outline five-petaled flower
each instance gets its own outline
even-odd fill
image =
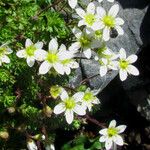
[[[96,8],[94,3],[92,2],[88,4],[87,8],[87,12],[86,13],[83,9],[79,8],[76,9],[77,14],[83,19],[79,21],[78,25],[79,27],[83,25],[87,25],[85,26],[94,29],[92,30],[97,30],[101,28],[99,21],[98,15],[96,13]]]
[[[122,18],[118,17],[116,18],[117,15],[119,10],[119,6],[120,5],[116,4],[112,6],[108,12],[107,14],[105,10],[103,7],[97,7],[97,14],[100,19],[99,23],[101,27],[102,29],[103,27],[103,38],[106,42],[107,41],[110,39],[110,32],[112,29],[116,29],[119,35],[123,35],[124,33],[123,28],[122,30],[121,25],[125,24],[124,23],[124,20]]]
[[[139,73],[138,69],[134,66],[131,64],[134,63],[137,59],[138,57],[137,56],[133,54],[127,57],[126,54],[126,52],[122,47],[119,52],[119,55],[120,59],[118,64],[119,70],[119,74],[121,81],[127,80],[126,79],[128,75],[129,74],[133,74],[131,75],[138,76],[139,74]]]
[[[0,65],[1,67],[2,63],[10,63],[10,60],[8,56],[7,55],[11,54],[13,51],[6,45],[8,44],[4,44],[0,46]]]
[[[125,128],[126,130],[126,125],[120,125],[116,127],[116,121],[114,120],[112,120],[109,125],[109,127],[101,130],[100,131],[99,133],[102,135],[99,140],[101,142],[105,142],[105,147],[107,150],[111,149],[111,148],[113,144],[114,143],[120,146],[122,146],[124,144],[123,139],[119,134],[124,132]]]
[[[15,54],[20,58],[26,58],[27,63],[29,67],[32,67],[34,65],[35,61],[36,60],[41,61],[41,55],[37,58],[35,58],[35,53],[37,52],[41,54],[42,54],[44,50],[42,50],[43,44],[42,42],[38,42],[34,44],[33,43],[30,39],[26,39],[25,45],[25,49],[21,50],[20,50]]]
[[[86,114],[85,107],[84,107],[80,104],[82,96],[82,93],[78,92],[72,96],[70,97],[66,91],[64,89],[62,93],[60,96],[61,100],[63,101],[61,102],[57,105],[54,108],[54,113],[56,114],[60,114],[64,112],[65,112],[65,117],[68,124],[71,124],[74,118],[74,113],[75,113],[82,116]]]

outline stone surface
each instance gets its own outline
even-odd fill
[[[120,6],[120,10],[118,16],[124,19],[125,23],[123,26],[125,33],[123,36],[119,36],[115,38],[111,38],[107,46],[114,51],[119,51],[121,47],[125,49],[127,52],[127,54],[138,53],[141,49],[141,47],[147,45],[150,41],[150,15],[148,5],[148,0],[120,0],[116,1]],[[110,71],[106,76],[102,78],[98,76],[90,80],[89,85],[90,83],[91,88],[97,89],[99,92],[108,85],[110,81],[114,79],[118,72],[114,71]],[[84,78],[88,78],[95,75],[99,73],[99,66],[95,61],[91,60],[83,60],[82,63],[82,73],[84,74]],[[108,3],[107,1],[104,1],[103,5],[106,10],[109,10],[112,5],[112,3]]]

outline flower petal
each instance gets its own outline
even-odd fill
[[[120,133],[124,132],[127,127],[126,125],[120,125],[116,127],[116,128],[118,132],[119,133]]]
[[[10,60],[8,56],[5,55],[1,57],[1,61],[6,63],[10,63]]]
[[[78,27],[82,27],[80,26],[85,25],[85,21],[83,19],[78,22]]]
[[[100,142],[104,142],[109,138],[106,136],[101,136],[99,140]]]
[[[85,11],[83,9],[79,8],[78,8],[76,9],[75,9],[77,14],[82,18],[84,18],[85,15]]]
[[[107,66],[100,66],[100,76],[102,77],[106,75],[108,68],[107,70]]]
[[[60,96],[61,100],[63,101],[67,99],[69,98],[67,97],[69,97],[67,92],[65,91],[67,90],[63,90]]]
[[[29,67],[32,67],[34,64],[35,63],[35,59],[31,57],[27,57],[27,60],[26,60]]]
[[[69,7],[70,6],[73,10],[75,8],[77,4],[77,0],[68,0]]]
[[[127,68],[128,73],[134,75],[134,76],[138,76],[139,75],[139,71],[138,70],[135,66],[131,65],[130,64]]]
[[[119,35],[123,35],[124,34],[124,30],[119,26],[117,25],[115,28],[117,31]]]
[[[81,102],[84,95],[84,93],[82,92],[78,92],[74,94],[73,97],[77,103],[78,102],[80,101]]]
[[[55,63],[53,66],[56,71],[57,72],[62,75],[64,75],[64,72],[63,65],[59,63]]]
[[[122,69],[120,69],[119,74],[121,81],[123,81],[127,79],[127,71]]]
[[[34,52],[35,59],[39,61],[43,61],[46,57],[47,53],[45,50],[39,50],[41,49],[37,50]]]
[[[54,52],[52,53],[56,53],[58,49],[58,43],[56,38],[53,38],[49,43],[49,51]]]
[[[102,7],[97,7],[96,12],[97,10],[97,14],[100,19],[104,17],[106,14],[106,12],[104,8]]]
[[[103,37],[104,41],[108,41],[110,38],[110,29],[107,27],[105,27],[103,31]]]
[[[74,118],[73,111],[71,110],[66,110],[65,114],[66,120],[68,124],[71,124]]]
[[[66,46],[63,44],[62,43],[59,49],[59,51],[66,51]]]
[[[109,11],[108,14],[109,15],[113,17],[116,17],[117,13],[118,15],[119,10],[119,6],[120,5],[116,4],[112,6]]]
[[[113,136],[113,140],[117,145],[122,146],[124,142],[123,143],[123,138],[119,135],[115,135],[117,136]]]
[[[43,42],[37,42],[36,44],[35,42],[35,47],[38,49],[42,49],[43,46]]]
[[[112,120],[109,125],[109,128],[115,128],[116,126],[116,121],[114,120]]]
[[[26,47],[28,47],[32,45],[33,43],[30,39],[26,39],[25,46]]]
[[[25,50],[20,50],[15,54],[20,58],[25,58],[26,57],[26,53]]]
[[[60,114],[65,111],[65,107],[64,103],[60,103],[54,107],[54,113],[56,114]]]
[[[82,116],[86,114],[85,107],[84,107],[80,105],[76,104],[76,105],[73,111],[79,115],[81,115]]]
[[[92,54],[91,51],[91,49],[89,48],[83,51],[83,52],[86,58],[90,59]]]
[[[103,129],[98,132],[102,135],[107,135],[107,130],[109,129],[105,128],[107,129]]]
[[[74,43],[69,47],[69,51],[71,51],[75,53],[75,52],[79,52],[77,51],[79,50],[81,46],[80,42],[76,42]]]
[[[95,12],[95,6],[93,2],[89,3],[89,4],[87,8],[87,13],[92,14],[96,13]]]
[[[126,59],[126,53],[125,49],[121,48],[119,52],[119,55],[120,59]]]
[[[105,146],[106,150],[110,150],[112,146],[113,142],[112,143],[112,139],[107,139],[105,143]]]
[[[127,59],[128,62],[132,64],[132,63],[136,62],[138,58],[137,55],[131,54],[133,55],[130,55]]]
[[[39,74],[45,74],[49,71],[52,66],[51,64],[46,61],[44,61],[41,65],[39,69]]]
[[[123,25],[124,24],[124,20],[123,19],[118,17],[118,18],[115,19],[115,24],[118,25]]]

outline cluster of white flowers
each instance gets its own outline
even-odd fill
[[[105,142],[105,147],[107,150],[112,149],[110,148],[114,145],[112,144],[118,144],[116,145],[122,146],[124,144],[123,139],[119,134],[124,132],[126,128],[126,125],[120,125],[116,127],[116,121],[114,120],[112,120],[109,125],[109,127],[101,130],[100,131],[99,133],[102,135],[99,140],[101,142]]]
[[[62,93],[60,94],[61,102],[57,105],[54,107],[54,113],[56,114],[60,114],[64,112],[65,112],[65,115],[67,123],[70,124],[73,122],[74,117],[74,113],[78,114],[78,115],[82,116],[86,114],[86,110],[87,108],[90,112],[93,105],[94,104],[99,104],[100,102],[99,100],[90,89],[88,89],[84,92],[78,92],[73,95],[74,96],[69,96],[66,90],[63,89]]]

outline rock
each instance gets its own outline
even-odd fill
[[[116,1],[120,6],[120,10],[118,16],[124,19],[125,23],[123,26],[125,33],[123,36],[119,36],[115,38],[111,38],[107,46],[114,51],[119,51],[121,47],[125,49],[126,50],[128,55],[131,54],[136,53],[140,51],[143,45],[147,45],[150,40],[150,30],[149,25],[150,27],[150,22],[149,17],[150,19],[150,13],[148,14],[147,15],[147,10],[149,13],[148,3],[150,3],[146,0],[120,0]],[[100,76],[96,76],[95,78],[91,79],[89,83],[91,87],[99,91],[103,89],[108,85],[110,81],[114,79],[118,72],[114,71],[110,71],[105,77],[101,78]],[[82,71],[86,79],[99,73],[99,64],[98,64],[93,60],[82,60]],[[104,0],[103,5],[106,10],[109,10],[112,5],[112,3],[107,3],[109,2],[105,1]],[[145,27],[143,31],[143,26]]]

